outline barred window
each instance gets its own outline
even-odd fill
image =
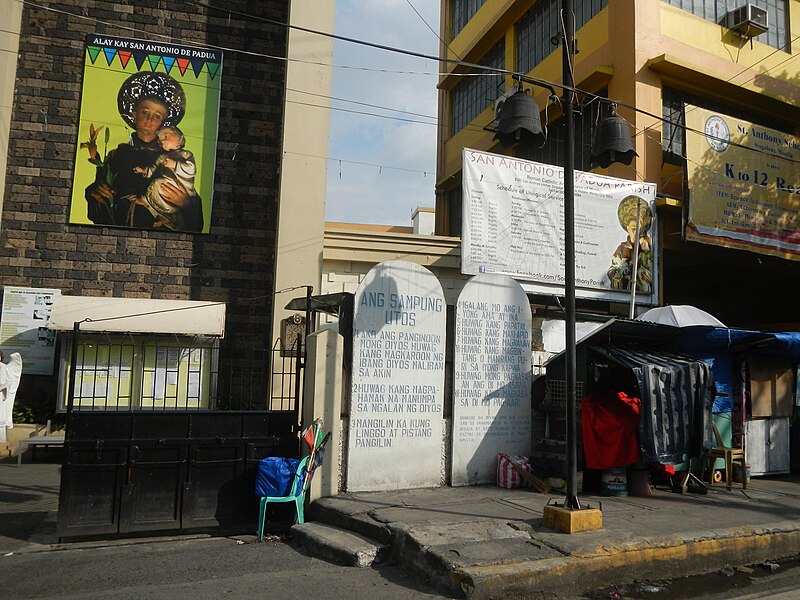
[[[684,154],[685,134],[685,127],[683,107],[684,102],[694,103],[701,100],[691,94],[686,94],[664,87],[662,101],[662,115],[663,119],[662,134],[662,146],[664,162],[674,164],[682,164],[682,158]]]
[[[683,164],[685,141],[685,125],[683,107],[686,103],[777,130],[786,130],[785,126],[778,122],[767,120],[748,111],[719,102],[709,100],[693,94],[665,87],[662,93],[662,113],[663,121],[662,142],[663,158],[665,162],[679,165]]]
[[[447,192],[448,213],[448,230],[447,234],[451,236],[460,236],[462,233],[462,211],[463,191],[461,186],[452,189]]]
[[[462,129],[480,114],[484,110],[499,96],[503,89],[504,79],[503,75],[485,72],[481,72],[463,78],[453,89],[450,94],[450,131],[452,136]],[[504,38],[493,48],[478,62],[482,65],[499,69],[504,68],[504,57],[505,49]]]
[[[769,31],[753,38],[776,48],[787,51],[787,17],[786,0],[747,0],[748,2],[766,10],[768,15]],[[732,10],[738,8],[744,4],[745,0],[661,0],[667,3],[702,18],[723,25],[727,13]]]
[[[59,405],[60,410],[66,410],[70,389],[74,389],[73,409],[80,410],[180,410],[213,408],[217,377],[218,339],[135,335],[125,336],[97,334],[83,334],[78,344],[74,388],[72,388],[70,365],[66,357],[70,356],[72,340],[69,341],[61,362],[61,377],[65,382]]]
[[[557,47],[550,42],[551,38],[559,36],[560,29],[560,16],[561,0],[539,0],[522,17],[516,24],[517,69],[521,72],[526,73],[532,69],[553,52]],[[575,5],[575,26],[578,30],[594,16],[607,6],[607,0],[576,0]]]
[[[593,125],[597,120],[598,101],[583,108],[581,112],[574,112],[574,126],[575,130],[574,141],[575,160],[574,165],[576,169],[586,171],[591,170],[590,159],[593,136]],[[565,121],[563,116],[547,126],[547,139],[541,148],[535,149],[523,158],[542,163],[564,167]],[[606,92],[599,92],[603,96]]]
[[[457,35],[466,25],[484,3],[487,0],[451,0],[450,7],[450,40],[454,39]]]

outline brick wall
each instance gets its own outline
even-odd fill
[[[227,301],[227,343],[242,348],[270,346],[272,299],[285,67],[284,62],[246,53],[285,57],[286,30],[252,17],[287,22],[287,0],[225,0],[223,12],[173,0],[139,0],[133,5],[107,0],[46,1],[47,10],[28,5],[24,8],[0,239],[0,279],[4,285],[60,288],[64,294],[79,295]],[[145,39],[168,36],[177,44],[222,47],[224,55],[214,193],[210,234],[182,234],[153,230],[143,231],[68,224],[86,35],[91,33]]]

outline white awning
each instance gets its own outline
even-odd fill
[[[80,330],[86,332],[143,333],[212,336],[223,337],[225,325],[225,302],[215,302],[76,296],[60,295],[54,297],[48,328],[59,331],[72,331],[75,322],[81,321]]]

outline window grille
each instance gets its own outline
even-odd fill
[[[72,409],[76,411],[140,411],[207,410],[292,410],[302,390],[302,374],[298,367],[298,356],[285,356],[278,340],[272,348],[221,349],[218,338],[145,335],[120,335],[87,333],[79,336],[75,368],[75,384]],[[62,348],[60,370],[59,411],[67,410],[71,385],[71,350],[72,340],[68,338]]]
[[[748,2],[766,10],[768,15],[769,31],[753,38],[771,46],[788,52],[787,43],[787,19],[786,0],[661,0],[664,2],[699,17],[712,22],[724,25],[724,20],[728,12],[739,7]]]
[[[727,105],[721,102],[709,100],[696,95],[671,88],[665,87],[662,92],[662,115],[663,119],[662,134],[662,143],[663,157],[665,162],[679,165],[683,164],[685,140],[685,126],[683,110],[684,103],[686,103],[777,130],[787,130],[786,126],[778,122],[765,119],[751,112],[735,106]]]
[[[450,40],[454,39],[485,2],[487,0],[451,0],[450,7]]]
[[[503,91],[504,75],[485,72],[479,72],[464,77],[453,89],[450,94],[450,126],[451,135],[455,135],[473,120],[493,102]],[[478,63],[484,66],[500,69],[504,69],[504,62],[505,44],[503,38]]]
[[[561,29],[560,24],[560,18],[561,0],[539,0],[526,12],[516,24],[517,69],[523,73],[527,73],[559,47],[551,43],[551,38],[559,38]],[[603,9],[607,6],[607,0],[578,0],[574,3],[575,19],[575,28],[579,29]]]
[[[547,378],[546,383],[544,400],[537,409],[544,411],[551,412],[566,411],[567,386],[565,380],[560,380]],[[577,380],[575,381],[576,409],[580,409],[579,402],[584,395],[584,382]]]

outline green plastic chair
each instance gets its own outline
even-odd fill
[[[289,496],[275,497],[268,496],[260,498],[260,503],[257,535],[259,541],[263,541],[264,530],[266,519],[267,506],[269,502],[294,502],[296,507],[297,521],[300,524],[304,523],[304,507],[305,497],[311,482],[315,468],[314,466],[310,472],[307,472],[307,466],[312,456],[307,456],[301,460],[295,473],[292,485],[292,492]]]
[[[297,523],[304,524],[304,507],[305,497],[309,489],[316,468],[322,464],[324,453],[324,448],[330,437],[330,432],[325,432],[321,420],[318,419],[304,430],[301,436],[308,446],[309,455],[303,458],[298,465],[291,488],[292,494],[282,497],[260,497],[260,503],[257,536],[259,541],[263,541],[263,535],[266,519],[267,506],[269,502],[294,502],[296,507]]]

